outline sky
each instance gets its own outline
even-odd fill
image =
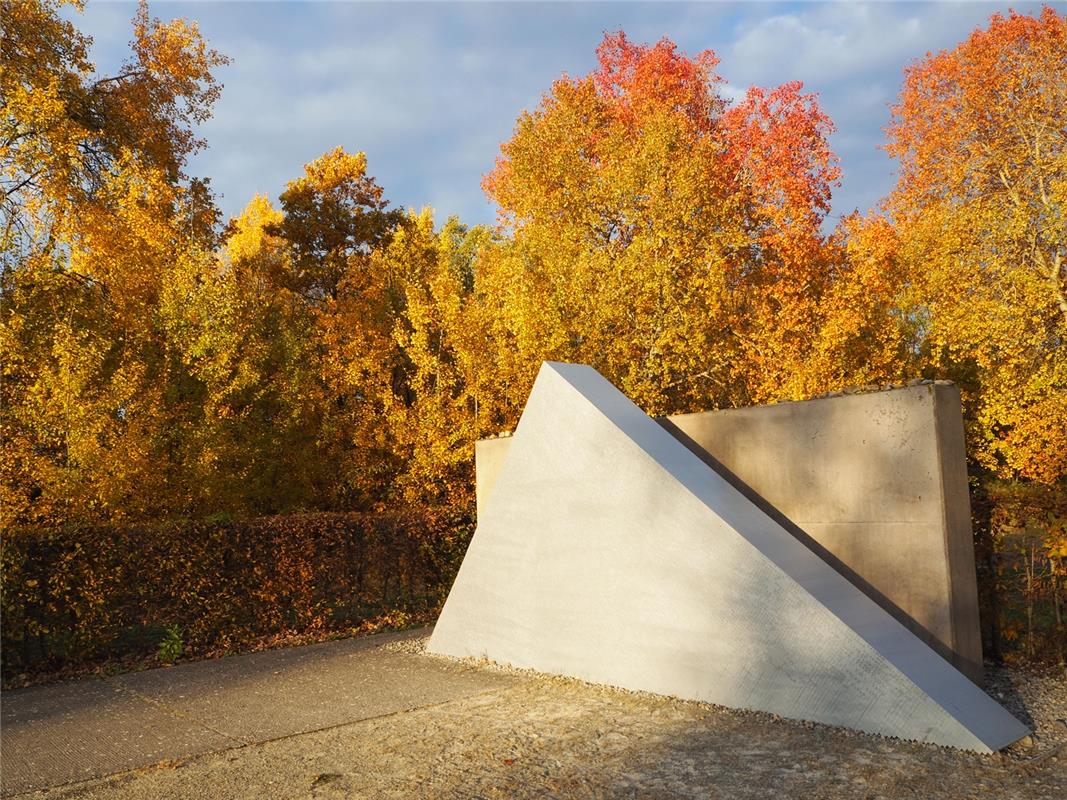
[[[834,191],[830,225],[841,215],[873,208],[894,184],[894,163],[879,147],[902,81],[904,67],[931,52],[953,47],[996,12],[1038,13],[1041,4],[984,2],[898,3],[648,2],[462,2],[150,2],[152,16],[195,19],[208,43],[233,60],[216,73],[224,88],[213,117],[197,131],[209,144],[191,160],[189,173],[210,178],[225,216],[235,216],[256,192],[276,199],[288,181],[301,176],[303,165],[336,146],[367,153],[368,168],[393,206],[418,209],[432,205],[440,222],[452,214],[471,224],[494,222],[495,210],[479,186],[523,109],[532,110],[561,73],[581,76],[595,69],[595,50],[605,31],[623,30],[632,41],[651,44],[666,35],[691,56],[709,47],[719,56],[726,97],[739,97],[751,85],[769,87],[800,79],[837,126],[830,143],[842,161],[842,185]],[[68,15],[94,39],[93,58],[101,74],[112,74],[128,54],[134,4],[90,0],[85,11]]]

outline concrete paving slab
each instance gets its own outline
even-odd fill
[[[386,647],[409,638],[425,637],[429,630],[423,629],[244,655],[100,679],[3,692],[0,738],[0,794],[10,795],[108,775],[179,759],[434,705],[521,682],[520,677],[417,656]]]
[[[125,691],[111,680],[92,680],[75,683],[4,692],[0,724],[0,790],[5,795],[98,777],[176,758],[205,753],[241,744],[188,718],[182,718]]]
[[[388,634],[264,652],[121,676],[115,680],[126,688],[178,712],[203,721],[227,735],[246,741],[261,741],[431,705],[511,683],[515,676],[477,672],[462,664],[431,664],[410,654],[383,649],[383,645],[426,633],[426,629],[398,634]]]
[[[866,736],[838,729],[787,723],[769,717],[545,677],[442,704],[190,759],[181,764],[89,781],[34,794],[33,800],[379,800],[498,798],[533,800],[553,798],[710,798],[717,800],[908,798],[915,800],[1064,800],[1067,771],[1051,749],[1067,741],[1067,732],[1056,720],[1067,717],[1067,677],[994,668],[998,688],[1018,687],[1015,709],[1034,714],[1038,744],[993,757]]]

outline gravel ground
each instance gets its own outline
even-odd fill
[[[303,734],[34,795],[43,798],[392,798],[677,797],[730,798],[801,797],[839,800],[858,798],[1067,798],[1067,679],[1063,671],[1040,673],[990,669],[990,692],[1036,728],[1032,741],[1001,754],[985,756],[778,719],[768,714],[732,710],[529,673],[515,684],[462,699],[307,734]],[[411,654],[421,652],[425,640],[410,640],[385,646]]]

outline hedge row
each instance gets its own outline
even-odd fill
[[[420,509],[394,513],[326,513],[211,522],[184,521],[150,526],[16,529],[3,533],[0,573],[0,659],[5,683],[22,672],[48,672],[73,666],[154,653],[171,631],[186,654],[237,650],[268,637],[349,632],[383,622],[433,616],[445,599],[473,529],[470,518],[452,512]],[[1062,662],[1067,649],[1067,604],[1064,600],[1064,560],[1037,534],[1029,506],[1019,511],[1003,502],[991,506],[982,522],[997,535],[979,538],[979,575],[986,654],[996,657],[1011,655]]]
[[[169,627],[187,653],[236,648],[266,636],[350,630],[386,614],[419,615],[436,610],[447,594],[471,533],[470,521],[453,513],[419,510],[400,513],[324,513],[214,522],[186,521],[148,526],[10,530],[3,535],[0,654],[5,681],[19,672],[61,669],[70,665],[154,652]]]

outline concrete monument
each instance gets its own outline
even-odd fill
[[[697,455],[815,549],[885,609],[977,683],[982,683],[982,657],[960,394],[953,384],[931,382],[890,390],[755,407],[669,416],[656,420]],[[476,445],[477,498],[480,508],[491,489],[511,443],[510,437],[479,441]]]
[[[639,409],[590,367],[547,363],[542,368],[430,643],[432,653],[479,657],[593,681],[983,752],[999,749],[1027,734],[1026,728],[760,506]]]

